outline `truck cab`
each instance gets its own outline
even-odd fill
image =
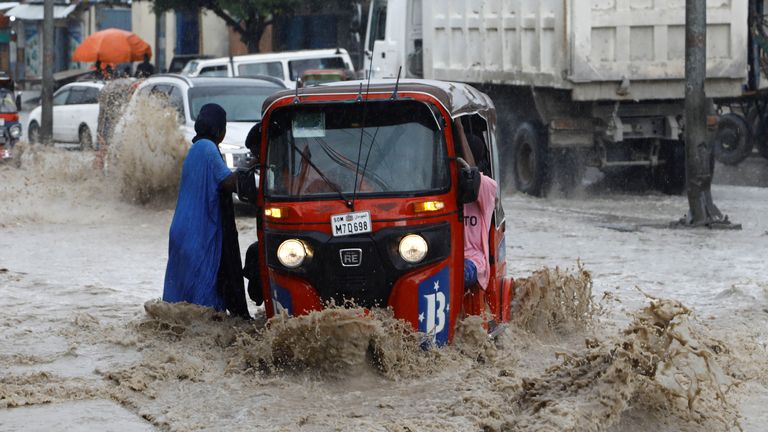
[[[402,76],[408,78],[423,78],[422,0],[373,0],[370,6],[365,43],[364,71],[370,71],[372,78],[396,78],[402,66]]]

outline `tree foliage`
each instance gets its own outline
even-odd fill
[[[208,10],[224,20],[226,24],[240,35],[240,39],[248,48],[249,52],[259,52],[259,42],[266,28],[278,18],[290,16],[298,12],[313,11],[320,9],[331,3],[338,4],[342,1],[304,0],[150,0],[156,13],[175,10],[196,11],[203,9]]]

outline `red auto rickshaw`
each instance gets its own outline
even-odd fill
[[[488,96],[465,84],[419,80],[393,81],[349,81],[278,93],[265,100],[258,155],[260,174],[255,204],[260,208],[258,224],[258,261],[261,289],[269,318],[283,311],[292,315],[306,314],[332,302],[338,305],[350,301],[367,308],[392,307],[395,317],[411,323],[414,329],[431,337],[432,342],[440,346],[452,340],[457,320],[464,314],[485,314],[491,327],[508,321],[513,287],[512,279],[506,276],[505,243],[505,218],[498,192],[490,231],[490,281],[486,290],[463,287],[463,205],[477,169],[462,167],[463,160],[469,160],[467,141],[458,138],[455,125],[461,122],[464,131],[481,137],[486,145],[488,174],[498,179],[499,171],[495,132],[496,111]]]
[[[14,148],[20,139],[22,134],[22,128],[19,119],[18,111],[20,110],[21,100],[20,96],[15,94],[15,82],[5,74],[0,72],[0,162],[13,159],[15,156]]]

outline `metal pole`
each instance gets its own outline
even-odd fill
[[[52,134],[53,126],[53,57],[54,31],[54,5],[53,0],[44,0],[44,7],[43,32],[43,50],[41,103],[42,107],[41,118],[40,140],[42,144],[49,145],[53,143],[53,138]]]
[[[686,0],[686,23],[685,68],[686,81],[685,96],[685,132],[687,193],[689,208],[686,224],[690,226],[706,226],[723,221],[723,216],[712,201],[711,192],[712,173],[714,164],[713,154],[707,135],[707,125],[708,103],[705,93],[706,65],[706,0]]]

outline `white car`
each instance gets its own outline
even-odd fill
[[[98,99],[99,93],[105,84],[100,81],[86,81],[67,84],[55,92],[53,98],[53,142],[79,143],[81,150],[96,149],[97,145],[95,138],[97,129],[99,108]],[[40,143],[41,107],[39,106],[30,112],[28,127],[28,137],[31,143]]]
[[[245,167],[251,156],[244,144],[248,133],[255,123],[261,120],[261,111],[264,100],[272,94],[286,88],[282,81],[266,77],[261,79],[251,78],[215,78],[207,77],[191,78],[179,75],[167,74],[165,75],[154,75],[144,81],[138,86],[135,95],[159,94],[165,96],[179,114],[180,127],[185,138],[190,142],[195,135],[194,124],[201,107],[208,103],[216,103],[223,107],[227,114],[227,131],[224,140],[219,146],[228,167],[233,170],[238,167]]]
[[[295,88],[298,80],[306,70],[329,69],[347,70],[351,77],[355,74],[352,61],[347,51],[340,48],[338,49],[322,49],[253,54],[240,56],[193,60],[187,63],[181,74],[191,77],[198,77],[209,76],[213,77],[254,76],[270,76],[284,81],[289,88]]]

